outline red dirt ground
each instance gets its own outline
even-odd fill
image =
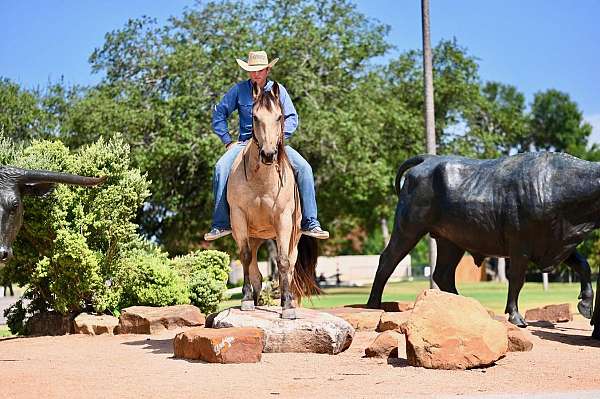
[[[0,387],[5,398],[205,398],[296,398],[433,397],[520,393],[538,393],[586,391],[597,391],[600,398],[600,341],[590,340],[591,328],[587,320],[577,316],[574,322],[557,324],[552,328],[532,325],[528,328],[534,335],[534,350],[523,353],[509,353],[492,367],[465,371],[428,370],[409,366],[406,361],[404,342],[399,347],[400,358],[387,360],[363,358],[364,350],[375,336],[376,332],[358,332],[349,350],[339,355],[295,354],[264,354],[261,363],[221,365],[173,358],[172,340],[175,330],[160,336],[129,335],[92,337],[80,335],[0,339]]]

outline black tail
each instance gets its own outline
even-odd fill
[[[316,282],[316,267],[318,255],[318,244],[316,238],[302,235],[298,244],[298,255],[294,270],[293,280],[292,285],[294,294],[299,304],[302,297],[309,297],[314,294],[323,293]]]
[[[401,187],[400,186],[400,182],[401,178],[406,171],[411,168],[422,163],[427,159],[434,155],[430,155],[425,154],[419,155],[411,158],[403,162],[400,166],[398,170],[395,182],[395,190],[397,195],[399,196]]]

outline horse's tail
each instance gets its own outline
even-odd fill
[[[292,287],[296,300],[301,303],[301,297],[309,297],[314,294],[323,293],[316,282],[316,267],[318,255],[318,244],[316,238],[302,235],[298,244],[298,255],[293,274]]]
[[[420,164],[434,155],[423,154],[408,159],[402,163],[399,167],[396,177],[395,184],[395,190],[397,195],[400,195],[401,184],[400,184],[403,174],[409,169]]]

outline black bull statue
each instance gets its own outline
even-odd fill
[[[592,312],[593,294],[590,269],[586,259],[574,250],[592,230],[600,227],[600,163],[587,162],[566,154],[544,152],[519,154],[494,160],[477,160],[460,157],[423,155],[410,158],[400,166],[396,179],[396,189],[399,199],[396,210],[394,228],[390,241],[381,256],[368,303],[369,307],[379,308],[384,286],[400,260],[406,256],[423,236],[428,233],[437,241],[437,259],[433,279],[442,290],[457,293],[455,283],[455,269],[465,251],[470,252],[478,265],[488,256],[510,258],[507,274],[509,285],[506,310],[512,323],[524,327],[526,323],[518,310],[518,295],[525,281],[525,272],[530,261],[546,271],[564,262],[581,275],[580,312],[589,318],[594,326],[593,337],[600,339],[599,306]],[[401,188],[400,180],[406,171],[405,181]]]
[[[0,262],[6,262],[12,255],[12,245],[23,222],[23,210],[22,195],[29,195],[41,196],[50,192],[56,183],[61,183],[84,186],[92,186],[97,185],[105,181],[106,177],[88,177],[56,172],[23,169],[7,166],[0,166]]]

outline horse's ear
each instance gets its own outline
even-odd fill
[[[255,100],[256,102],[257,98],[261,95],[261,89],[256,82],[252,82],[252,90],[253,100]]]
[[[280,94],[279,84],[276,82],[274,82],[271,89],[271,92],[275,99],[279,100]]]

